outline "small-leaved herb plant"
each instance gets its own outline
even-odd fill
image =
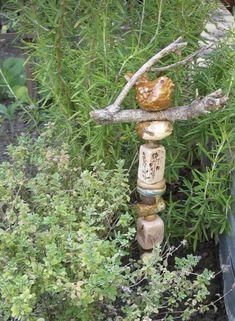
[[[154,256],[145,264],[130,259],[130,248],[135,236],[134,220],[129,203],[129,193],[128,178],[122,161],[118,162],[114,170],[106,169],[102,162],[95,163],[90,171],[80,169],[68,153],[68,146],[56,144],[53,134],[53,126],[49,123],[46,130],[37,138],[32,139],[22,135],[18,146],[9,146],[9,162],[5,162],[0,165],[0,306],[1,320],[5,321],[13,317],[22,321],[69,321],[114,320],[133,321],[164,316],[170,321],[175,314],[182,315],[183,320],[188,320],[191,314],[197,310],[204,311],[203,303],[208,293],[207,286],[214,274],[206,270],[196,276],[192,272],[198,261],[198,257],[175,258],[175,265],[168,266],[168,259],[175,250],[171,249],[162,253],[159,246],[154,249]]]

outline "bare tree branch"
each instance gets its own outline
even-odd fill
[[[182,37],[179,37],[179,38],[169,45],[163,49],[147,61],[131,78],[123,88],[122,90],[116,99],[113,104],[109,105],[106,109],[110,112],[108,113],[114,113],[118,112],[121,108],[121,104],[124,99],[127,95],[130,90],[135,84],[139,77],[147,71],[158,61],[166,55],[170,53],[171,52],[177,52],[181,50],[187,46],[187,43],[182,41]]]
[[[150,68],[159,60],[170,52],[178,52],[186,47],[187,43],[183,41],[181,37],[163,49],[147,61],[131,78],[123,88],[113,104],[109,105],[104,109],[96,110],[90,113],[91,118],[98,123],[103,124],[130,122],[137,122],[151,120],[168,120],[174,122],[178,120],[185,120],[199,116],[219,109],[226,105],[228,97],[224,95],[221,89],[220,89],[201,99],[194,100],[190,105],[171,108],[169,109],[156,112],[149,112],[139,109],[121,110],[121,104],[124,99],[141,75],[147,71],[165,71],[180,65],[184,65],[191,61],[194,57],[208,48],[208,47],[201,48],[201,49],[190,55],[181,61],[167,66],[155,68]]]
[[[182,60],[178,62],[171,64],[167,66],[159,67],[153,67],[149,70],[155,72],[159,72],[168,71],[166,70],[177,68],[179,66],[183,66],[189,63],[193,60],[193,58],[202,53],[211,47],[212,46],[205,46],[188,56]]]
[[[116,113],[111,113],[107,108],[91,112],[90,115],[92,119],[101,124],[119,123],[132,122],[136,122],[154,120],[168,120],[172,122],[179,120],[186,120],[200,116],[200,115],[209,113],[209,112],[218,110],[225,106],[228,100],[228,97],[224,95],[221,89],[220,89],[200,99],[195,99],[190,105],[170,108],[168,109],[156,112],[149,112],[139,109],[133,109],[120,111]]]

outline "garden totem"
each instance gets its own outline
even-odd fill
[[[164,232],[164,223],[158,214],[165,209],[165,203],[162,196],[166,188],[166,184],[164,176],[166,152],[164,146],[160,145],[160,140],[168,136],[172,133],[173,127],[171,122],[166,120],[159,121],[145,121],[137,123],[136,127],[136,131],[139,137],[147,142],[140,146],[139,155],[139,163],[137,185],[137,190],[140,195],[141,203],[137,203],[137,211],[138,215],[137,224],[137,241],[143,250],[151,250],[155,244],[163,242]],[[174,85],[170,78],[163,76],[151,81],[146,73],[139,78],[135,85],[136,97],[139,106],[144,110],[151,112],[155,112],[160,110],[167,109],[170,105],[172,92]],[[124,76],[128,80],[133,76],[130,72]]]
[[[169,53],[179,54],[188,44],[180,37],[161,50],[144,63],[134,74],[128,73],[125,76],[127,82],[124,86],[115,100],[112,104],[102,109],[97,109],[90,112],[91,118],[99,124],[109,124],[135,122],[138,136],[147,142],[140,146],[139,157],[139,163],[137,185],[137,190],[140,195],[141,202],[137,204],[137,241],[144,251],[148,251],[154,248],[154,244],[163,242],[164,232],[164,224],[158,213],[165,209],[165,204],[162,197],[165,191],[166,185],[164,177],[165,163],[165,148],[160,143],[160,141],[170,135],[173,129],[172,123],[179,121],[185,121],[223,108],[228,103],[228,98],[220,88],[204,97],[198,97],[187,105],[170,108],[171,101],[171,97],[174,85],[171,79],[165,76],[159,77],[153,81],[149,79],[147,73],[148,71],[160,73],[191,63],[194,58],[208,48],[204,47],[180,61],[166,66],[152,67]],[[123,109],[122,103],[125,98],[133,87],[135,88],[137,101],[140,108],[136,109]],[[149,252],[145,252],[147,258]],[[144,254],[142,258],[144,262]]]

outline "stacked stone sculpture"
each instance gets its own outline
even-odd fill
[[[142,122],[136,125],[136,130],[139,136],[147,141],[146,143],[140,146],[139,157],[139,163],[137,185],[137,190],[139,193],[142,202],[137,204],[137,211],[138,215],[137,224],[137,240],[142,249],[147,250],[151,250],[156,243],[160,243],[163,241],[164,233],[164,225],[163,221],[158,214],[165,209],[165,203],[161,196],[165,193],[166,184],[164,176],[166,154],[165,149],[159,142],[162,139],[170,135],[173,129],[172,124],[168,121],[153,121],[151,122]]]
[[[166,188],[166,184],[164,176],[166,154],[164,146],[160,144],[160,140],[164,139],[172,133],[173,127],[171,122],[167,120],[159,121],[145,121],[137,123],[136,127],[136,131],[139,137],[147,142],[140,146],[139,155],[139,163],[137,185],[137,190],[140,195],[141,201],[136,207],[138,216],[137,223],[137,241],[143,250],[151,250],[156,243],[162,243],[164,236],[164,222],[158,214],[165,209],[165,203],[162,197]],[[161,77],[153,81],[149,81],[145,74],[142,80],[138,81],[136,88],[136,98],[141,108],[151,112],[169,108],[172,90],[174,86],[171,80],[167,77]]]

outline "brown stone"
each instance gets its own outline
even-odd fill
[[[174,86],[173,82],[169,77],[163,76],[159,77],[154,80],[150,80],[146,72],[140,76],[137,82],[135,83],[136,97],[138,103],[141,108],[148,111],[158,111],[170,107],[171,102],[171,98]],[[128,73],[125,75],[125,79],[128,80],[132,77],[133,73]]]
[[[148,197],[141,194],[140,193],[140,198],[143,203],[145,204],[152,205],[156,203],[156,201],[161,197],[156,196],[158,197]]]
[[[139,122],[136,126],[136,131],[139,137],[145,140],[149,140],[158,141],[163,139],[167,137],[172,133],[173,129],[172,123],[166,120],[162,120],[164,121],[149,121]]]
[[[161,197],[156,204],[151,205],[140,203],[139,202],[136,206],[137,213],[139,217],[145,217],[147,216],[156,214],[164,210],[166,206],[164,201]]]
[[[137,240],[140,246],[145,250],[149,250],[153,248],[155,244],[160,243],[162,243],[164,236],[164,223],[160,217],[156,215],[156,219],[152,221],[147,221],[143,218],[138,218],[137,223]]]
[[[155,220],[157,216],[155,215],[150,215],[143,218],[147,221],[149,221],[147,222],[154,221]]]

